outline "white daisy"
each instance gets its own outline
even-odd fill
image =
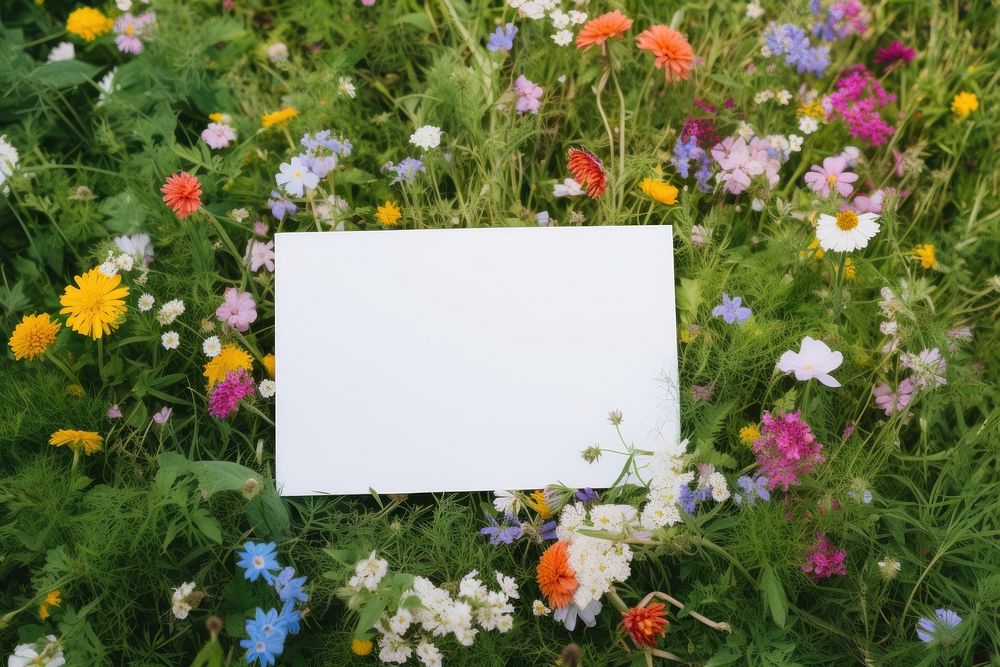
[[[305,188],[315,188],[319,181],[319,176],[309,170],[299,156],[292,158],[290,163],[281,163],[280,168],[280,173],[275,176],[276,183],[288,194],[297,197],[303,197]]]
[[[203,340],[203,344],[202,348],[205,355],[211,358],[218,356],[221,352],[222,348],[220,340],[217,336],[212,336]]]
[[[139,298],[137,303],[138,309],[142,312],[147,312],[152,309],[155,302],[155,300],[153,296],[147,293],[143,293]]]
[[[275,381],[268,379],[260,381],[258,389],[261,396],[265,398],[269,398],[274,396],[276,392],[276,386]]]
[[[865,248],[870,240],[880,231],[880,225],[876,222],[880,216],[873,213],[864,213],[859,215],[851,211],[841,211],[835,216],[820,214],[816,229],[816,234],[821,247],[828,251],[847,252]]]
[[[574,35],[572,31],[567,29],[563,29],[553,34],[552,39],[558,46],[567,46],[572,43]]]
[[[70,42],[61,42],[51,50],[48,56],[48,62],[55,62],[71,60],[75,59],[75,46]]]

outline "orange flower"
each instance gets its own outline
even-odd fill
[[[547,549],[542,555],[536,570],[537,580],[543,594],[553,608],[560,608],[569,604],[578,585],[575,574],[568,562],[568,543],[564,541],[558,541]]]
[[[585,150],[577,148],[570,148],[568,152],[568,168],[572,173],[575,180],[581,185],[586,187],[586,192],[591,198],[596,199],[602,196],[607,186],[607,179],[600,160],[593,154]]]
[[[595,45],[603,45],[606,40],[619,36],[632,26],[633,21],[620,11],[616,10],[593,19],[584,25],[577,37],[576,44],[577,48],[585,49]]]
[[[667,82],[687,80],[693,64],[694,56],[692,48],[686,38],[679,32],[665,25],[654,25],[637,36],[637,48],[649,51],[656,57],[655,64],[656,69],[664,68]]]
[[[164,195],[163,200],[165,204],[169,206],[178,217],[182,219],[187,217],[196,211],[201,205],[201,188],[198,179],[186,172],[179,172],[168,177],[161,190]]]
[[[665,627],[669,624],[666,618],[666,612],[664,604],[658,603],[643,607],[634,607],[622,613],[623,617],[621,625],[633,640],[638,647],[652,647],[656,646],[658,639],[665,635]]]

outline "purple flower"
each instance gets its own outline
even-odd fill
[[[124,14],[116,19],[113,28],[117,35],[115,42],[120,52],[136,55],[143,51],[143,43],[140,38],[144,36],[148,27],[155,23],[155,13],[150,11],[137,16],[130,13]]]
[[[804,30],[796,25],[788,23],[779,25],[772,22],[765,31],[764,35],[765,45],[771,55],[780,56],[785,55],[785,64],[795,68],[800,73],[809,72],[821,76],[830,62],[829,47],[825,46],[812,47]]]
[[[487,44],[487,49],[493,52],[503,51],[508,53],[513,47],[513,41],[519,29],[512,23],[507,23],[505,26],[499,27],[489,36]]]
[[[733,497],[734,501],[740,506],[744,501],[749,505],[753,505],[756,500],[759,499],[766,502],[770,500],[770,494],[767,487],[769,479],[765,476],[759,475],[752,478],[744,475],[736,479],[737,489]]]
[[[172,408],[167,406],[163,406],[159,411],[152,416],[153,421],[158,424],[163,425],[168,421],[172,414]]]
[[[704,156],[704,150],[698,146],[696,136],[689,136],[687,139],[680,138],[676,141],[671,159],[671,162],[677,170],[679,176],[683,178],[688,178],[690,174],[689,162],[694,159],[698,159]]]
[[[225,290],[223,303],[216,309],[216,317],[240,333],[248,330],[251,323],[257,319],[256,304],[250,292],[241,292],[232,286]]]
[[[225,379],[216,384],[209,399],[209,405],[208,410],[210,414],[218,419],[223,420],[238,410],[239,401],[254,394],[255,386],[252,376],[241,367],[228,373]]]
[[[801,482],[800,477],[812,472],[816,464],[824,461],[821,443],[817,442],[809,426],[802,420],[799,412],[788,413],[782,416],[774,416],[769,412],[765,412],[762,421],[761,436],[753,445],[762,474],[767,478],[767,487],[772,490],[780,486],[787,492],[789,485],[796,485]]]
[[[106,416],[109,419],[120,419],[123,415],[117,403],[111,405],[107,411]]]
[[[875,402],[877,407],[885,411],[886,416],[890,416],[896,412],[904,410],[908,406],[912,399],[912,395],[915,389],[913,382],[910,378],[906,378],[900,382],[895,392],[887,383],[882,383],[875,387],[872,392],[875,398]]]
[[[281,221],[287,215],[295,214],[297,210],[297,206],[291,201],[276,191],[271,191],[271,198],[266,202],[271,210],[272,216]]]
[[[900,40],[895,40],[888,45],[880,48],[876,52],[875,63],[885,68],[893,67],[898,64],[903,64],[911,62],[916,57],[916,50],[907,46]]]
[[[490,525],[480,529],[480,534],[489,536],[489,542],[491,545],[508,544],[512,544],[516,539],[520,538],[523,532],[520,525],[514,525],[500,524],[494,516],[488,514],[487,518]]]
[[[528,113],[538,113],[540,106],[543,93],[542,87],[532,82],[521,74],[516,80],[514,84],[514,92],[518,97],[515,107],[516,111],[521,114]]]
[[[752,313],[750,308],[742,305],[742,297],[738,296],[732,298],[726,293],[722,293],[722,303],[713,308],[711,315],[722,318],[729,324],[737,324],[742,325],[748,320]]]
[[[696,498],[694,493],[688,485],[684,484],[679,487],[678,494],[678,498],[677,502],[683,511],[690,515],[694,515],[697,509],[696,500],[704,500],[707,496],[711,494],[711,490],[704,491],[700,491],[701,498]]]
[[[540,526],[539,533],[540,537],[545,540],[554,540],[558,539],[557,530],[558,523],[554,520],[546,521]]]
[[[586,503],[592,503],[598,501],[599,495],[592,488],[588,487],[583,489],[578,490],[575,495],[575,498],[581,502]]]
[[[714,395],[712,388],[699,385],[692,385],[692,398],[693,402],[707,402],[711,401]]]
[[[832,190],[836,190],[841,196],[846,197],[852,193],[853,189],[852,183],[858,180],[858,175],[846,170],[847,166],[846,160],[840,156],[835,156],[824,159],[822,166],[813,164],[809,172],[805,174],[804,179],[814,192],[824,197],[829,197]]]
[[[382,168],[386,171],[394,171],[396,175],[389,184],[402,183],[406,185],[410,185],[414,183],[418,174],[426,171],[425,164],[419,159],[411,157],[405,157],[398,165],[394,165],[391,161]]]
[[[949,609],[936,609],[934,618],[922,618],[917,622],[916,632],[919,639],[927,644],[936,642],[947,645],[954,643],[957,638],[953,631],[958,627],[962,619],[957,613]]]

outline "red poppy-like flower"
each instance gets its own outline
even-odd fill
[[[619,36],[632,26],[633,21],[620,11],[616,10],[597,17],[586,23],[577,36],[576,43],[577,48],[585,49],[595,45],[603,45],[606,40]]]
[[[665,604],[657,603],[643,607],[633,607],[622,613],[623,617],[621,625],[633,640],[638,647],[655,647],[659,638],[665,635],[665,627],[669,624],[666,618]]]
[[[585,186],[587,195],[594,199],[602,197],[607,185],[607,178],[601,162],[594,154],[579,148],[570,148],[568,152],[568,162],[567,166],[574,178],[581,186]]]
[[[171,208],[177,217],[183,219],[195,212],[201,205],[201,186],[197,178],[186,172],[179,172],[168,177],[161,190],[164,203]]]
[[[665,25],[654,25],[637,35],[637,45],[639,49],[650,51],[656,58],[654,63],[656,68],[665,70],[665,77],[667,82],[687,80],[694,61],[693,49],[683,34]]]

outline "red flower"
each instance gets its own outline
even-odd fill
[[[199,180],[185,171],[169,176],[161,189],[164,203],[170,207],[178,218],[186,218],[197,210],[201,205],[201,189]]]
[[[587,195],[594,199],[601,197],[605,191],[607,184],[607,178],[600,160],[593,154],[585,150],[577,148],[570,148],[568,152],[568,168],[577,182],[586,188]]]
[[[668,624],[665,607],[661,602],[643,607],[634,607],[622,613],[623,617],[621,624],[638,647],[655,647],[659,638],[665,635],[665,628]]]

